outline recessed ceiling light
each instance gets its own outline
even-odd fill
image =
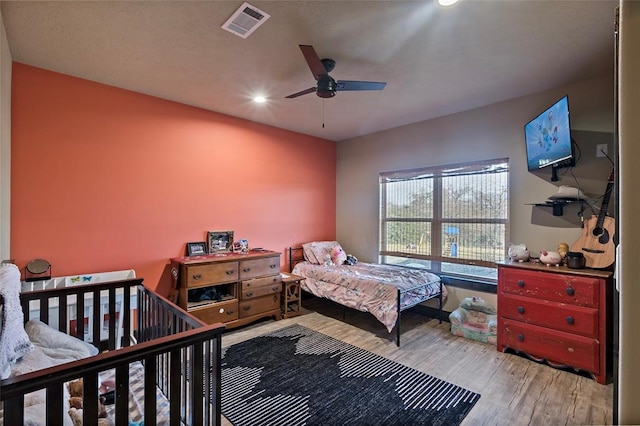
[[[264,96],[258,95],[260,96],[256,96],[253,98],[254,102],[259,103],[264,103],[266,102],[266,98]]]
[[[450,6],[455,4],[460,0],[438,0],[438,3],[442,6],[447,7],[445,6]]]

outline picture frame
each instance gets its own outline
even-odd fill
[[[207,243],[205,242],[187,242],[186,244],[187,252],[187,256],[193,256],[204,255],[208,254],[208,250]]]
[[[234,231],[209,231],[207,234],[208,250],[209,254],[222,253],[227,253],[232,251]]]

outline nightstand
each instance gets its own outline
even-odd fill
[[[288,273],[281,273],[282,287],[281,304],[282,318],[284,319],[293,317],[301,314],[301,300],[302,302],[300,283],[306,278]]]

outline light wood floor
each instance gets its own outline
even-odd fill
[[[612,425],[613,385],[601,385],[588,378],[542,365],[515,355],[499,353],[494,346],[469,340],[451,335],[449,322],[441,324],[420,314],[409,312],[404,314],[400,349],[395,344],[395,330],[390,336],[386,329],[369,314],[347,309],[346,316],[342,321],[342,307],[320,298],[303,301],[303,316],[278,321],[267,320],[226,332],[222,342],[223,347],[296,323],[354,345],[481,394],[481,397],[461,425]],[[223,418],[223,426],[232,424]]]

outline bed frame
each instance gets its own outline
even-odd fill
[[[89,309],[92,317],[92,336],[104,336],[103,325],[108,321],[108,338],[91,343],[104,351],[95,356],[17,376],[0,381],[0,399],[4,406],[4,425],[20,425],[24,423],[24,396],[31,392],[46,389],[46,424],[62,425],[64,416],[68,416],[63,399],[63,388],[67,382],[83,378],[83,425],[95,425],[98,418],[98,373],[115,368],[116,387],[114,424],[129,425],[129,364],[140,360],[144,370],[144,425],[155,425],[157,420],[156,405],[156,386],[169,401],[170,424],[197,424],[220,425],[221,359],[221,337],[224,326],[220,323],[208,325],[179,308],[168,300],[142,285],[142,279],[131,279],[100,284],[81,285],[21,293],[21,303],[26,322],[35,305],[39,311],[39,319],[48,324],[57,322],[60,331],[85,340],[84,320],[75,321],[74,329],[68,331],[69,311],[85,312],[85,306],[105,306],[107,309]],[[53,307],[58,307],[56,318],[48,317]],[[115,321],[119,315],[123,315],[122,321]],[[119,303],[123,309],[116,309]]]
[[[401,298],[403,294],[418,289],[423,286],[418,286],[411,288],[402,290],[400,289],[397,290],[397,304],[398,316],[395,324],[396,336],[396,345],[400,348],[401,320],[402,312],[421,303],[438,297],[438,320],[440,324],[442,323],[443,307],[442,295],[443,293],[443,285],[441,280],[439,286],[439,291],[437,295],[429,296],[410,305],[405,306],[401,308]],[[302,247],[289,247],[289,271],[292,271],[296,264],[305,260]],[[343,305],[343,320],[347,308],[350,309],[355,309]]]

